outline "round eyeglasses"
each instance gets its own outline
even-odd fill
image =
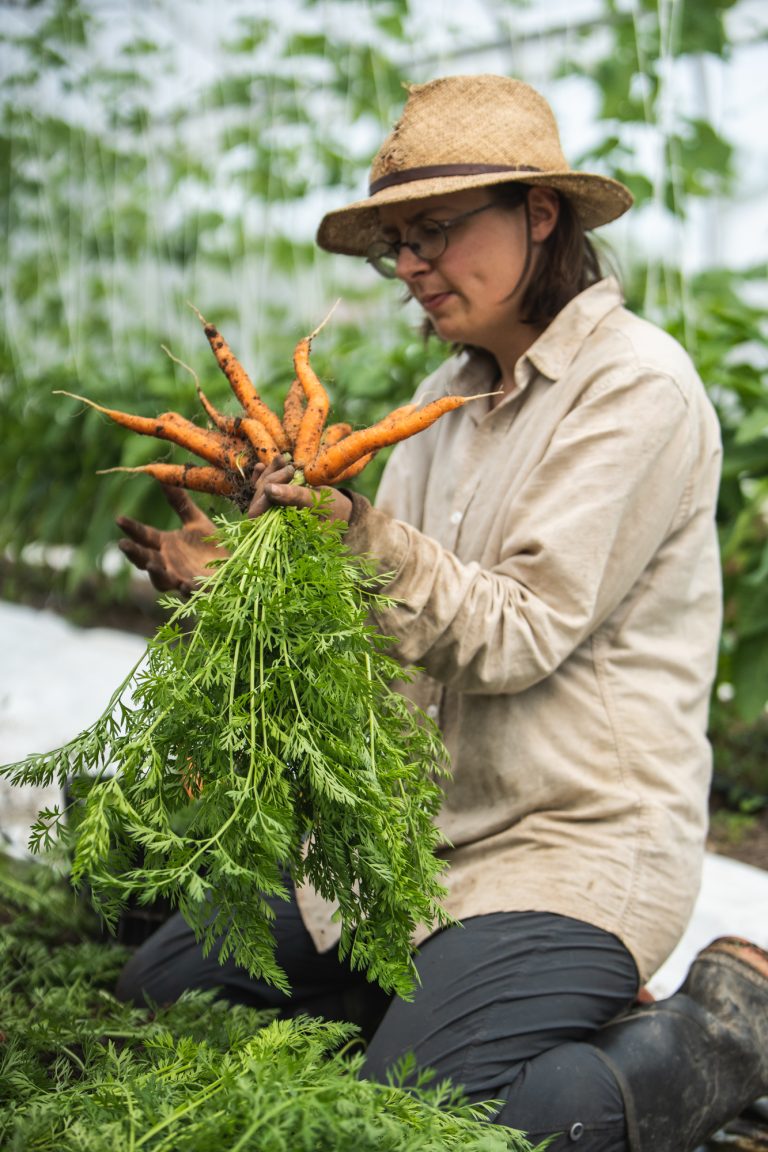
[[[427,218],[416,221],[407,228],[404,239],[393,241],[382,239],[373,242],[366,251],[366,259],[379,274],[389,279],[396,278],[397,261],[401,250],[407,246],[418,259],[432,262],[438,259],[446,250],[449,240],[449,230],[468,218],[492,208],[501,206],[497,201],[491,201],[443,222]]]

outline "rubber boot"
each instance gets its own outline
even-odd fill
[[[747,1106],[768,1092],[768,953],[744,940],[728,937],[716,940],[696,956],[684,984],[671,998],[638,1008],[602,1030],[589,1041],[609,1066],[619,1085],[624,1101],[630,1152],[691,1152]]]

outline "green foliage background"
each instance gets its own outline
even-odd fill
[[[125,434],[96,414],[52,393],[56,388],[81,393],[107,405],[148,413],[171,408],[194,414],[192,377],[163,353],[162,345],[193,368],[214,401],[226,406],[229,393],[186,302],[191,301],[222,330],[269,400],[278,404],[291,379],[291,349],[340,296],[342,303],[314,348],[314,363],[346,418],[366,424],[409,396],[416,382],[445,352],[420,342],[416,315],[363,266],[316,253],[313,229],[325,209],[364,193],[368,159],[403,102],[402,83],[449,72],[499,70],[530,79],[550,95],[579,76],[594,94],[595,130],[589,149],[570,159],[624,179],[637,196],[632,218],[683,221],[702,201],[728,202],[738,177],[733,145],[705,115],[689,116],[676,104],[671,80],[677,65],[730,57],[728,19],[746,0],[600,1],[597,16],[546,40],[547,76],[541,75],[541,45],[529,51],[514,31],[525,2],[483,3],[477,25],[451,26],[462,8],[421,0],[298,0],[283,4],[158,0],[147,6],[82,0],[1,2],[0,164],[2,325],[0,329],[0,547],[16,558],[31,544],[72,546],[67,578],[73,591],[104,566],[118,511],[164,526],[172,516],[150,481],[96,475],[97,469],[158,459],[164,446]],[[619,256],[629,303],[678,334],[695,358],[720,413],[726,452],[720,519],[727,616],[715,710],[750,722],[762,712],[768,695],[768,542],[765,515],[768,478],[768,397],[764,357],[765,317],[758,305],[765,268],[712,267],[692,275],[653,253],[630,230]],[[359,482],[372,495],[384,460],[380,458]],[[127,588],[126,576],[102,581],[115,598]]]
[[[4,1022],[0,1058],[0,1146],[8,1152],[112,1152],[116,1149],[186,1152],[257,1149],[266,1152],[455,1152],[538,1152],[515,1130],[488,1122],[498,1109],[490,1104],[469,1104],[449,1081],[437,1081],[404,1059],[386,1085],[362,1078],[363,1044],[354,1025],[299,1016],[277,1021],[272,1013],[213,999],[213,993],[189,993],[170,1006],[136,1008],[114,999],[112,988],[129,951],[103,939],[70,890],[43,864],[0,857],[0,1013]]]

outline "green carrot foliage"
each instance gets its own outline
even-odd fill
[[[212,999],[211,993],[190,993],[168,1007],[140,1008],[117,1001],[110,991],[128,950],[98,936],[95,919],[62,881],[37,860],[11,861],[0,855],[0,1146],[6,1152],[176,1152],[340,1152],[530,1152],[530,1147],[515,1130],[487,1122],[495,1110],[492,1104],[467,1104],[458,1089],[404,1063],[385,1085],[364,1079],[362,1048],[353,1025],[302,1018],[277,1022],[271,1013]]]
[[[438,778],[448,770],[436,727],[415,712],[390,684],[405,673],[369,619],[370,608],[385,600],[372,567],[352,556],[343,544],[342,529],[317,510],[273,509],[254,520],[218,520],[218,532],[230,555],[183,605],[171,599],[174,611],[149,644],[144,658],[118,689],[100,719],[64,747],[0,769],[16,783],[72,785],[75,804],[39,813],[30,844],[37,851],[63,843],[71,854],[73,884],[87,887],[100,914],[113,927],[129,901],[149,903],[163,897],[181,910],[202,944],[289,992],[287,979],[275,960],[269,898],[288,898],[290,886],[307,882],[339,907],[340,955],[386,989],[408,998],[413,988],[412,934],[419,923],[438,926],[451,921],[440,905],[444,864],[439,858],[440,836],[433,822],[442,798]]]

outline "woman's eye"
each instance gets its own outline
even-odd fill
[[[424,221],[418,225],[416,230],[421,240],[426,241],[432,240],[441,236],[442,232],[441,226],[437,223],[432,221]]]

